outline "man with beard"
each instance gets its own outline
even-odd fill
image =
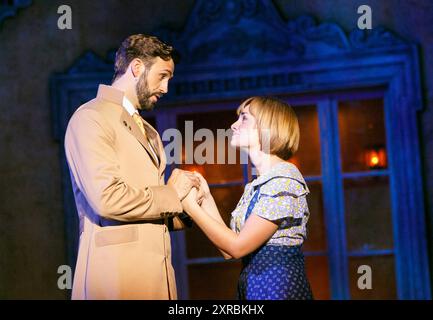
[[[80,240],[72,293],[72,299],[177,299],[174,272],[171,262],[171,252],[169,230],[183,229],[185,220],[180,218],[183,211],[181,202],[193,187],[199,188],[199,180],[193,173],[175,169],[165,186],[164,175],[166,160],[161,140],[156,130],[139,115],[138,110],[150,110],[161,96],[168,92],[168,81],[173,77],[174,65],[171,46],[166,45],[155,37],[139,34],[128,37],[121,45],[116,54],[114,79],[111,86],[100,85],[96,98],[79,107],[70,119],[65,138],[65,148],[80,224]]]

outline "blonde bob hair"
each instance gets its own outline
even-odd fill
[[[254,96],[249,98],[242,102],[237,111],[238,116],[243,111],[245,107],[249,106],[249,112],[255,117],[258,131],[260,144],[263,151],[269,150],[269,153],[277,156],[284,160],[287,160],[294,155],[298,148],[300,136],[300,131],[297,117],[293,109],[286,103],[278,99],[271,97]],[[269,140],[265,139],[269,136]]]

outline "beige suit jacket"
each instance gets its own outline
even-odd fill
[[[147,134],[157,147],[160,157],[159,166],[151,155],[147,140],[135,122],[122,105],[124,93],[110,86],[100,85],[96,98],[78,108],[71,118],[67,128],[65,139],[65,148],[80,224],[80,237],[78,257],[75,270],[72,294],[72,299],[176,299],[175,275],[171,262],[171,246],[168,228],[170,218],[177,229],[182,228],[183,224],[177,215],[182,213],[182,206],[174,189],[164,184],[164,175],[166,160],[161,140],[158,134],[147,122],[145,123]]]

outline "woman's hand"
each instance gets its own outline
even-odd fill
[[[186,212],[192,217],[195,211],[194,209],[198,207],[197,200],[197,196],[198,192],[197,188],[193,187],[185,198],[181,201],[184,211]]]
[[[199,202],[199,205],[209,214],[219,221],[220,221],[224,224],[225,224],[221,217],[218,209],[210,191],[210,189],[207,182],[204,178],[200,173],[194,172],[195,176],[199,179],[200,183],[200,191],[203,192],[203,198],[201,202]]]
[[[204,194],[204,198],[209,198],[207,197],[211,196],[210,189],[207,182],[201,174],[197,172],[194,172],[194,174],[198,179],[199,177],[200,183],[200,188],[201,190]]]

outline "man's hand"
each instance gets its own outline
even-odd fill
[[[178,195],[180,201],[182,201],[188,194],[193,187],[200,189],[200,180],[194,173],[183,170],[175,168],[167,182],[167,184],[175,189]]]

